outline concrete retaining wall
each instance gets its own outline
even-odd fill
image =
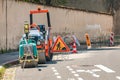
[[[62,8],[49,7],[45,6],[40,6],[44,9],[48,9],[50,12],[51,21],[52,27],[52,31],[53,35],[56,35],[56,33],[65,35],[63,34],[67,33],[68,34],[75,34],[76,36],[80,41],[85,40],[84,35],[85,33],[89,33],[91,37],[104,36],[102,35],[108,36],[112,29],[113,25],[113,17],[109,15],[99,14],[95,13],[91,13],[82,11],[66,9]],[[24,21],[29,21],[29,11],[32,9],[37,9],[37,5],[29,3],[21,2],[17,2],[13,0],[7,0],[7,18],[6,17],[6,4],[5,0],[0,0],[0,36],[0,48],[6,48],[6,40],[7,42],[7,48],[14,49],[18,46],[19,42],[19,41],[21,37],[24,32],[24,27],[23,29],[24,23]],[[37,15],[33,17],[36,18],[35,23],[40,24],[46,24],[46,16],[43,15],[45,14],[40,14],[42,15]],[[6,35],[6,23],[7,25],[7,38]],[[7,20],[7,24],[6,21],[6,19]]]

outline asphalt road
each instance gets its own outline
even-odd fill
[[[73,54],[61,56],[62,55],[56,56],[58,55],[54,56],[54,60],[51,62],[46,63],[48,64],[38,64],[40,65],[36,68],[28,68],[24,69],[24,70],[19,67],[21,66],[18,66],[16,72],[15,76],[15,80],[120,80],[120,49],[115,49],[117,50],[102,50],[86,51],[80,52],[77,54]]]
[[[13,61],[18,59],[18,54],[20,53],[16,52],[14,52],[10,53],[0,54],[0,65],[2,65]]]

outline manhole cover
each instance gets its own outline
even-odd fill
[[[72,65],[72,67],[76,68],[81,67],[94,67],[94,65]]]

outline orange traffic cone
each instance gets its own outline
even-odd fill
[[[76,43],[74,41],[73,46],[72,54],[73,53],[77,53]]]

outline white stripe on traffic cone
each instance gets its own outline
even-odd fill
[[[74,41],[73,46],[72,54],[73,53],[77,53],[76,43]]]

